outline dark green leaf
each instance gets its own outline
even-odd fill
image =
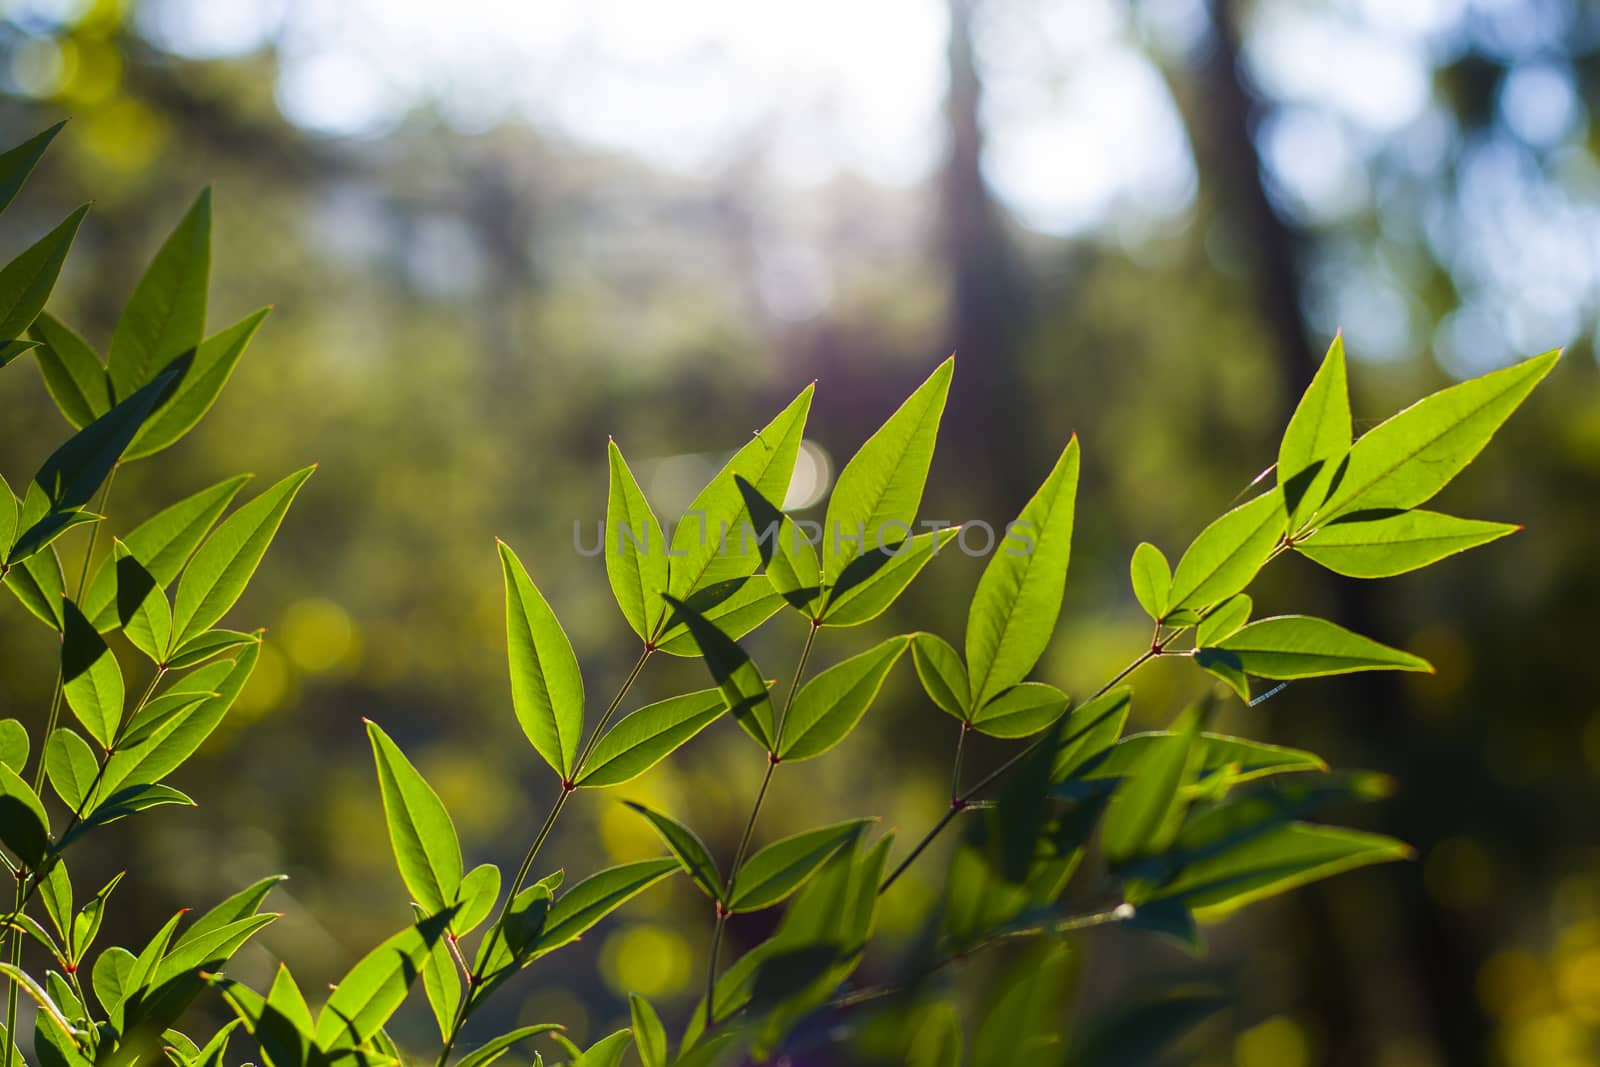
[[[629,801],[626,805],[647,819],[696,885],[715,901],[726,901],[726,890],[719,868],[704,843],[693,830],[667,815],[653,811],[642,804]]]
[[[1113,864],[1120,864],[1136,856],[1165,847],[1168,827],[1172,825],[1174,813],[1181,810],[1181,791],[1199,735],[1202,717],[1198,708],[1191,708],[1183,714],[1173,732],[1162,736],[1148,745],[1113,796],[1102,825],[1102,847]]]
[[[31,326],[30,333],[39,344],[35,354],[47,390],[63,415],[74,428],[82,429],[110,410],[112,403],[110,380],[100,359],[85,341],[47,312],[41,312]]]
[[[703,588],[692,595],[686,602],[723,633],[736,640],[754,630],[781,610],[785,599],[772,587],[767,576],[758,574],[744,578],[732,579]],[[691,632],[678,615],[672,614],[656,644],[657,650],[676,656],[696,658],[703,654]]]
[[[129,447],[127,457],[131,460],[149,456],[173,444],[191,430],[211,407],[230,377],[241,356],[270,310],[264,307],[229,328],[201,342],[195,350],[192,366],[169,400],[154,412]]]
[[[1025,678],[1049,644],[1060,610],[1070,556],[1079,468],[1079,444],[1073,436],[1042,485],[1008,529],[1006,537],[985,568],[972,601],[967,624],[965,657],[972,683],[972,707],[979,707]]]
[[[29,612],[59,632],[65,626],[65,580],[58,554],[53,545],[46,545],[43,549],[31,555],[6,573],[5,584]]]
[[[908,637],[899,636],[889,638],[872,649],[844,661],[820,673],[799,690],[785,718],[778,756],[787,761],[805,760],[825,753],[844,739],[860,721],[880,690],[890,671],[910,644]]]
[[[577,785],[592,787],[614,786],[629,781],[651,768],[718,718],[728,709],[720,690],[708,689],[664,700],[639,709],[616,723],[597,742],[577,778]]]
[[[110,750],[122,720],[124,699],[123,677],[115,657],[94,628],[71,601],[65,601],[65,625],[62,649],[62,684],[65,700],[91,737],[105,750]]]
[[[1069,720],[1058,747],[1052,777],[1057,782],[1080,776],[1087,770],[1093,768],[1115,744],[1122,733],[1131,710],[1131,687],[1121,686],[1112,689],[1076,709]]]
[[[1179,990],[1119,1008],[1075,1042],[1066,1067],[1103,1067],[1161,1062],[1168,1047],[1228,1004],[1228,999],[1211,990]]]
[[[509,545],[498,543],[505,580],[507,641],[514,709],[521,727],[538,753],[565,779],[570,779],[584,720],[584,694],[582,677],[569,639],[550,607]]]
[[[164,591],[140,561],[134,557],[121,541],[113,540],[113,564],[117,572],[117,620],[124,634],[135,647],[158,665],[166,663],[172,637],[172,621],[171,610]],[[93,630],[93,626],[85,618],[85,628]]]
[[[1056,1054],[1070,989],[1077,969],[1069,945],[1059,941],[1042,941],[1030,946],[1007,968],[978,1027],[973,1048],[975,1067],[999,1067],[1046,1062]]]
[[[15,198],[36,164],[56,135],[66,124],[64,120],[53,125],[0,155],[0,211],[4,211]]]
[[[209,265],[211,213],[210,189],[203,191],[157,254],[136,287],[115,328],[108,355],[108,368],[117,397],[126,397],[144,385],[158,371],[180,355],[197,347],[204,333]]]
[[[0,340],[20,339],[44,306],[57,279],[59,272],[88,207],[84,205],[74,211],[52,230],[20,254],[0,271]]]
[[[8,766],[0,763],[0,842],[10,849],[29,868],[39,868],[49,849],[48,818],[39,799],[32,789]]]

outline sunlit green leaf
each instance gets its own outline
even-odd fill
[[[896,543],[908,535],[921,500],[954,368],[954,357],[946,359],[858,450],[839,474],[828,503],[822,540],[823,575],[826,585],[834,586],[852,559],[872,549]]]
[[[986,735],[1003,738],[1017,738],[1031,736],[1052,723],[1066,711],[1070,703],[1069,697],[1057,688],[1043,683],[1024,682],[1005,690],[974,711],[971,721],[974,728]]]
[[[486,1067],[515,1045],[530,1038],[562,1029],[560,1025],[547,1023],[523,1026],[492,1038],[472,1051],[459,1062],[455,1067]]]
[[[963,1037],[959,1018],[952,1004],[940,1002],[931,1007],[919,1020],[907,1050],[907,1067],[961,1067],[963,1060]]]
[[[655,1009],[645,997],[633,992],[629,997],[632,1028],[635,1044],[643,1067],[669,1067],[669,1047],[667,1035]]]
[[[325,1048],[361,1045],[383,1026],[404,1000],[411,983],[421,971],[432,945],[442,937],[452,913],[453,909],[427,919],[394,935],[367,954],[339,981],[318,1016],[315,1037],[317,1043]]]
[[[70,729],[63,727],[53,732],[47,740],[44,757],[47,774],[52,787],[70,810],[77,812],[84,808],[90,790],[99,776],[99,761],[93,749],[83,739]]]
[[[1164,554],[1154,545],[1147,542],[1138,545],[1131,559],[1130,570],[1133,591],[1142,608],[1155,620],[1162,620],[1167,613],[1173,578],[1170,566]]]
[[[458,936],[463,936],[475,929],[489,916],[498,898],[501,885],[501,872],[493,863],[483,863],[475,867],[461,878],[456,896],[461,908],[451,921],[451,930]]]
[[[630,801],[625,805],[647,819],[696,885],[715,901],[725,901],[726,891],[719,868],[703,841],[693,830],[669,816],[652,810],[641,804]]]
[[[853,843],[873,819],[858,819],[786,837],[760,850],[750,857],[733,877],[728,896],[730,910],[735,912],[754,911],[779,903],[814,874],[839,850]]]
[[[1132,689],[1127,686],[1118,686],[1074,710],[1058,744],[1052,778],[1058,782],[1083,774],[1085,769],[1095,766],[1113,746],[1121,735],[1131,710]]]
[[[117,571],[117,618],[123,633],[136,648],[158,665],[166,662],[172,636],[172,616],[165,592],[140,561],[133,556],[124,543],[113,540],[113,565]]]
[[[1336,335],[1320,367],[1300,400],[1280,444],[1277,465],[1278,484],[1284,496],[1290,529],[1294,530],[1324,502],[1351,444],[1352,427],[1342,335]]]
[[[1164,847],[1164,831],[1181,805],[1181,789],[1199,736],[1202,716],[1196,707],[1184,713],[1172,732],[1149,744],[1113,796],[1102,825],[1102,846],[1108,858],[1116,865],[1139,854]]]
[[[6,573],[5,584],[29,612],[58,631],[62,630],[65,624],[65,580],[58,553],[53,545],[49,545],[29,556]]]
[[[877,695],[890,671],[909,645],[908,637],[898,636],[888,639],[873,648],[821,672],[799,690],[786,716],[778,755],[786,761],[799,761],[821,755],[842,741],[857,725]]]
[[[1361,578],[1384,578],[1422,568],[1457,553],[1494,541],[1520,529],[1515,525],[1464,519],[1421,509],[1395,513],[1351,513],[1342,519],[1323,526],[1295,545],[1296,550],[1319,564],[1342,575]]]
[[[784,601],[765,575],[757,574],[741,578],[730,579],[702,588],[690,596],[686,602],[725,635],[736,640],[753,631],[782,609]],[[702,652],[689,629],[675,613],[670,613],[655,644],[658,651],[681,657],[700,657]]]
[[[210,255],[211,202],[209,189],[203,191],[151,262],[121,314],[113,334],[107,364],[117,398],[129,396],[175,358],[199,345],[204,332]]]
[[[820,622],[831,627],[855,626],[876,618],[889,608],[928,563],[960,532],[958,526],[918,534],[906,539],[879,546],[870,546],[846,565],[827,596]]]
[[[1228,599],[1209,612],[1196,626],[1195,641],[1198,646],[1213,645],[1236,632],[1247,623],[1253,609],[1253,599],[1247,594],[1240,593]]]
[[[374,757],[391,845],[405,886],[427,914],[434,914],[455,903],[463,872],[461,849],[453,823],[438,796],[392,740],[374,723],[367,721],[366,726]]]
[[[1199,649],[1195,658],[1202,666],[1214,661],[1229,664],[1253,676],[1274,679],[1291,679],[1381,669],[1431,672],[1431,666],[1420,658],[1353,633],[1333,623],[1309,616],[1293,615],[1268,618],[1247,625],[1211,648]]]
[[[210,409],[230,377],[241,356],[270,310],[264,307],[234,325],[199,343],[191,367],[168,401],[154,411],[129,447],[126,458],[131,460],[149,456],[173,444],[191,430]]]
[[[29,733],[24,725],[15,718],[0,720],[0,762],[20,773],[26,766],[31,744]]]
[[[195,635],[168,656],[166,664],[169,670],[186,670],[197,666],[225,652],[235,649],[257,639],[254,634],[225,629],[214,629]]]
[[[536,750],[564,779],[570,778],[585,715],[583,682],[572,646],[557,618],[509,545],[498,543],[505,580],[507,641],[514,709],[519,723]]]
[[[580,882],[555,900],[532,947],[540,955],[568,944],[639,893],[680,869],[679,861],[671,857],[624,864],[604,870]]]
[[[911,636],[911,648],[915,669],[926,693],[936,706],[963,721],[967,721],[970,696],[970,683],[965,666],[959,655],[947,641],[933,633],[919,632]]]
[[[656,633],[665,607],[662,597],[668,586],[667,544],[658,521],[614,440],[608,442],[609,474],[608,502],[605,525],[605,565],[611,587],[624,616],[641,639],[647,641]]]
[[[110,380],[103,364],[90,346],[75,333],[47,312],[40,312],[30,328],[30,334],[39,344],[35,354],[46,389],[66,419],[77,429],[81,429],[110,410],[112,399]]]
[[[1079,468],[1079,444],[1074,435],[1033,498],[1028,502],[987,564],[972,601],[967,622],[965,657],[972,684],[971,705],[978,708],[1025,678],[1049,644],[1060,610],[1070,556]]]
[[[122,673],[115,657],[97,632],[70,601],[66,601],[61,670],[63,694],[67,703],[92,738],[104,749],[110,749],[122,720],[124,705],[124,686]]]
[[[775,748],[774,711],[767,683],[741,646],[692,608],[668,596],[667,601],[674,608],[673,617],[685,623],[702,651],[703,658],[736,721],[753,738],[770,752]]]
[[[709,689],[672,698],[641,708],[617,722],[597,742],[577,778],[577,785],[593,787],[613,786],[631,780],[652,767],[726,712],[727,706],[720,689]]]
[[[44,306],[56,281],[68,251],[88,208],[85,204],[71,213],[59,224],[0,270],[0,340],[21,338]]]
[[[1275,489],[1230,511],[1207,526],[1184,553],[1174,575],[1170,597],[1171,609],[1187,608],[1201,610],[1230,598],[1247,587],[1281,541],[1287,523],[1281,490]]]

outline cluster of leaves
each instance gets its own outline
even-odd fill
[[[882,1057],[922,1065],[1128,1062],[1214,1011],[1216,997],[1180,990],[1064,1042],[1062,1015],[1073,975],[1072,932],[1112,924],[1199,944],[1198,923],[1315,879],[1407,854],[1397,840],[1308,821],[1330,804],[1383,795],[1378,775],[1332,772],[1313,754],[1209,731],[1218,686],[1161,731],[1127,734],[1134,671],[1155,657],[1184,656],[1248,701],[1252,679],[1285,680],[1366,670],[1428,670],[1424,661],[1320,619],[1286,614],[1253,621],[1249,585],[1272,558],[1293,550],[1341,574],[1376,578],[1416,569],[1515,529],[1419,510],[1472,459],[1556,361],[1555,353],[1443,390],[1353,441],[1342,345],[1336,340],[1285,434],[1272,486],[1206,527],[1171,568],[1157,547],[1140,545],[1131,564],[1134,593],[1154,623],[1149,647],[1083,702],[1033,676],[1061,612],[1075,518],[1080,446],[1071,439],[987,563],[971,602],[962,650],[926,631],[896,635],[808,677],[817,639],[880,617],[958,531],[912,533],[955,365],[945,360],[840,471],[817,546],[777,507],[790,481],[814,391],[809,386],[726,463],[668,535],[612,441],[604,564],[621,613],[641,644],[637,660],[591,728],[577,653],[525,565],[501,543],[511,697],[517,724],[556,777],[555,802],[510,879],[488,862],[468,870],[449,811],[416,768],[377,723],[366,724],[393,854],[414,908],[407,925],[358,961],[315,1013],[286,966],[263,993],[221,973],[231,955],[274,916],[258,911],[275,878],[242,890],[181,931],[176,916],[138,952],[111,946],[94,958],[89,990],[79,980],[115,881],[77,908],[63,855],[69,845],[132,813],[190,800],[162,782],[213,730],[251,673],[261,636],[220,628],[310,470],[293,474],[223,518],[244,478],[203,490],[134,528],[96,562],[95,539],[115,468],[170,446],[206,412],[262,316],[203,339],[210,208],[203,195],[146,272],[116,329],[107,360],[41,310],[81,211],[0,273],[6,361],[31,350],[55,402],[77,431],[0,511],[4,579],[24,607],[61,634],[61,671],[32,785],[24,781],[31,743],[21,722],[0,723],[0,834],[18,889],[7,923],[12,1032],[18,990],[38,1003],[35,1057],[48,1067],[166,1057],[180,1067],[222,1067],[231,1035],[242,1028],[271,1067],[406,1061],[386,1028],[420,976],[448,1067],[466,1025],[506,983],[660,881],[682,872],[706,897],[713,945],[704,996],[673,1039],[647,999],[632,996],[632,1025],[580,1050],[552,1023],[487,1037],[454,1062],[483,1067],[537,1037],[581,1067],[616,1066],[631,1047],[646,1067],[724,1063],[868,1032],[862,1021],[902,1013]],[[823,756],[855,730],[901,659],[908,658],[930,702],[957,720],[951,803],[893,865],[894,839],[864,817],[755,846],[768,787],[780,767]],[[629,802],[663,841],[667,855],[604,869],[567,886],[564,871],[535,872],[542,847],[574,794],[633,781],[726,715],[754,742],[766,772],[728,865],[680,818]],[[855,987],[880,901],[946,828],[960,821],[942,905],[893,986]],[[790,685],[777,690],[739,641],[785,609],[808,623]],[[941,979],[978,951],[1021,941],[1027,945],[977,1012],[964,1012]],[[617,715],[657,654],[703,659],[713,685]],[[787,905],[772,935],[723,969],[719,955],[729,916]],[[238,1019],[201,1042],[174,1029],[189,1001],[210,985]],[[962,753],[971,732],[1025,743],[976,782],[963,781]],[[8,203],[54,130],[0,157],[0,197]],[[66,529],[93,523],[78,585],[70,595],[54,542]],[[151,681],[130,710],[112,635],[150,662]],[[49,953],[43,980],[19,966],[25,939]],[[63,700],[83,732],[58,723]],[[50,927],[28,914],[37,897]]]

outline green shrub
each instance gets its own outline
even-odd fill
[[[0,721],[0,842],[17,886],[5,927],[6,1033],[15,1033],[22,993],[37,1011],[33,1060],[46,1067],[169,1059],[180,1067],[218,1067],[246,1041],[273,1067],[406,1061],[385,1028],[419,977],[441,1036],[436,1062],[482,1067],[536,1037],[586,1067],[618,1063],[631,1045],[644,1064],[714,1064],[825,1043],[853,1043],[856,1059],[936,1064],[1137,1062],[1215,1010],[1216,994],[1179,988],[1065,1036],[1073,931],[1112,925],[1199,946],[1198,924],[1310,881],[1408,854],[1391,838],[1307,821],[1329,805],[1383,795],[1381,776],[1330,771],[1316,755],[1206,730],[1219,699],[1267,682],[1370,670],[1428,671],[1425,661],[1308,615],[1252,618],[1251,581],[1276,556],[1295,551],[1342,575],[1374,579],[1413,570],[1516,529],[1419,509],[1479,453],[1559,357],[1554,352],[1436,393],[1353,441],[1343,350],[1337,338],[1284,434],[1273,481],[1202,530],[1173,567],[1153,544],[1133,553],[1131,584],[1153,627],[1148,647],[1084,701],[1031,677],[1059,616],[1073,535],[1080,451],[1074,438],[989,557],[971,603],[962,649],[925,631],[893,637],[808,677],[813,642],[878,617],[961,531],[914,528],[954,367],[944,361],[841,470],[816,544],[781,509],[813,396],[809,386],[729,461],[670,532],[663,529],[613,442],[603,564],[640,653],[600,715],[588,714],[576,653],[529,571],[502,543],[511,692],[517,722],[558,783],[557,798],[511,879],[490,863],[466,870],[455,828],[439,797],[377,723],[367,723],[392,848],[415,913],[349,971],[315,1014],[286,966],[262,993],[223,974],[229,958],[276,916],[259,911],[278,878],[251,885],[192,921],[178,914],[137,950],[94,945],[115,886],[74,885],[67,864],[120,819],[193,800],[163,782],[216,728],[252,673],[263,634],[222,628],[311,469],[290,474],[231,511],[248,478],[235,477],[182,500],[119,536],[100,537],[115,471],[178,442],[214,402],[265,313],[204,337],[211,206],[203,193],[138,283],[104,359],[43,308],[85,209],[79,209],[0,272],[0,365],[30,353],[73,432],[24,487],[0,494],[0,575],[21,606],[60,635],[61,661],[42,732]],[[650,1002],[632,997],[633,1026],[579,1051],[553,1023],[461,1038],[476,1012],[519,972],[568,945],[636,895],[679,873],[704,892],[712,962],[704,996],[672,1041]],[[916,671],[931,705],[957,720],[950,803],[916,842],[896,842],[867,816],[756,846],[767,783],[843,741],[903,659]],[[672,814],[629,804],[659,835],[668,854],[574,879],[538,871],[541,846],[576,793],[628,783],[725,716],[751,737],[766,773],[727,865]],[[901,980],[867,988],[851,981],[898,878],[948,826],[963,824],[932,927],[893,960]],[[1135,671],[1157,657],[1184,657],[1219,680],[1163,731],[1125,735]],[[775,687],[737,642],[783,610],[810,622],[790,683]],[[635,680],[660,655],[702,658],[712,685],[619,716]],[[774,935],[724,968],[717,957],[729,916],[783,906]],[[1013,960],[983,997],[953,995],[963,960],[1013,943]],[[1002,766],[975,779],[963,774],[962,753],[971,732],[1021,742]],[[56,130],[0,156],[0,210],[9,204]],[[238,1018],[209,1036],[180,1033],[189,1003],[210,989]],[[57,539],[88,524],[82,561],[64,569]],[[26,942],[45,964],[22,967]],[[148,677],[129,700],[128,673]],[[6,1040],[5,1067],[23,1058]]]

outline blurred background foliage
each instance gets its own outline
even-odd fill
[[[519,740],[509,712],[494,536],[517,546],[574,637],[592,692],[609,691],[635,653],[589,545],[605,506],[605,437],[616,435],[660,514],[675,516],[724,457],[809,379],[821,382],[791,506],[822,499],[832,470],[940,357],[957,351],[956,384],[923,515],[1004,523],[1074,430],[1084,440],[1085,478],[1067,610],[1047,663],[1052,680],[1089,691],[1149,639],[1125,577],[1138,539],[1176,551],[1272,460],[1277,433],[1333,331],[1345,329],[1359,418],[1369,425],[1420,392],[1558,345],[1570,356],[1445,503],[1446,510],[1528,524],[1520,537],[1380,587],[1333,579],[1294,559],[1265,575],[1262,609],[1309,606],[1433,660],[1437,676],[1306,681],[1223,723],[1395,776],[1398,792],[1370,818],[1418,846],[1419,862],[1349,874],[1215,928],[1202,961],[1115,931],[1082,940],[1091,1007],[1138,990],[1140,976],[1215,980],[1236,1003],[1185,1046],[1183,1062],[1247,1067],[1600,1064],[1600,661],[1589,644],[1600,591],[1600,407],[1594,347],[1600,280],[1600,6],[1580,0],[886,0],[779,5],[255,0],[5,0],[0,3],[0,112],[8,143],[70,117],[4,234],[9,256],[77,202],[95,200],[51,308],[102,346],[143,263],[201,185],[217,187],[211,329],[270,301],[277,306],[217,408],[156,473],[135,465],[117,483],[113,510],[131,521],[244,465],[266,477],[322,461],[250,595],[249,618],[273,620],[260,668],[226,729],[181,776],[201,809],[141,822],[119,864],[141,872],[123,943],[138,942],[179,904],[203,905],[273,870],[290,873],[287,916],[240,957],[257,979],[282,955],[307,979],[331,978],[403,915],[359,717],[387,727],[445,795],[472,858],[514,863],[557,784]],[[626,1021],[629,988],[686,1013],[704,972],[704,914],[687,880],[675,880],[587,939],[561,971],[535,970],[501,1010],[594,1037]],[[776,784],[772,836],[866,809],[915,834],[942,810],[955,725],[923,702],[905,669],[849,745]],[[727,854],[763,767],[721,727],[623,793],[684,815]],[[656,852],[646,824],[598,796],[562,824],[550,861],[586,868]],[[20,479],[64,434],[35,374],[22,367],[0,379],[0,455]],[[11,610],[0,621],[0,714],[42,719],[49,635]],[[947,553],[876,631],[922,622],[956,637],[980,562]],[[1141,716],[1161,723],[1204,682],[1165,661],[1143,678]],[[939,894],[940,865],[926,863],[901,885],[890,926],[909,937]],[[802,626],[782,616],[751,642],[769,674],[790,669]],[[636,703],[703,684],[695,663],[649,669]],[[765,935],[760,916],[730,928],[741,945]],[[823,639],[823,663],[857,644]]]

